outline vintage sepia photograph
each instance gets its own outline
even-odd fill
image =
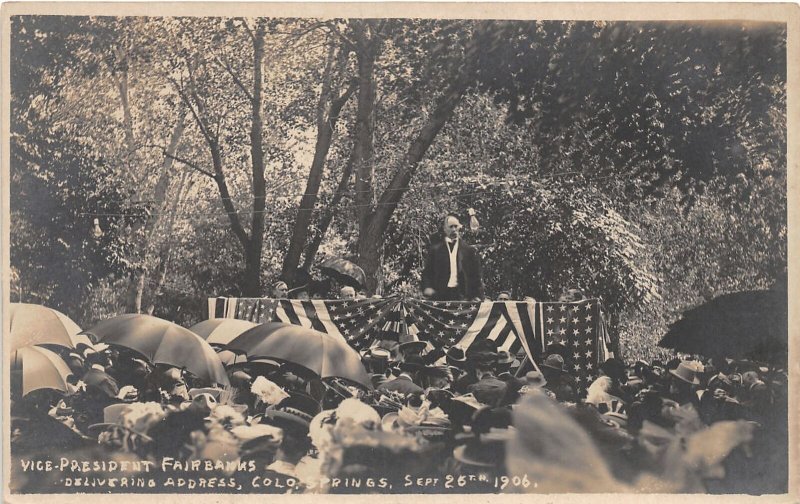
[[[51,493],[107,500],[126,494],[252,495],[257,494],[703,494],[790,495],[791,433],[790,359],[789,166],[789,56],[798,9],[737,11],[732,16],[664,15],[628,19],[620,5],[589,17],[540,15],[531,5],[482,12],[479,5],[427,14],[420,5],[381,14],[380,8],[282,9],[231,4],[133,12],[102,4],[69,11],[4,5],[3,66],[3,301],[4,493],[8,500]]]

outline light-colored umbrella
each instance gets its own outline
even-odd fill
[[[138,352],[155,364],[167,364],[179,367],[184,367],[199,378],[223,385],[229,385],[229,381],[219,357],[211,346],[202,338],[190,330],[168,321],[152,316],[140,314],[124,314],[101,322],[84,332],[93,336],[100,342],[126,347]]]
[[[11,339],[11,349],[15,350],[27,346],[39,344],[53,344],[73,348],[80,342],[92,347],[92,341],[85,335],[79,334],[81,330],[79,326],[67,316],[57,310],[40,305],[23,303],[11,303],[9,312],[11,325],[10,331]]]
[[[221,318],[219,319],[212,319],[203,321],[190,327],[189,329],[212,345],[226,345],[235,338],[244,332],[256,326],[256,323],[244,320]]]
[[[35,390],[42,389],[53,389],[68,392],[70,388],[66,379],[72,374],[68,366],[58,354],[45,348],[36,346],[29,346],[16,349],[11,356],[12,361],[11,370],[12,375],[21,376],[22,394],[23,396]]]
[[[266,323],[250,329],[235,339],[228,345],[228,349],[246,353],[249,358],[267,357],[297,364],[310,370],[322,378],[331,377],[340,377],[349,379],[370,388],[372,387],[370,379],[362,363],[360,355],[343,340],[314,330],[290,324],[278,323]]]

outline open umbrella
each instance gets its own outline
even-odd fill
[[[21,376],[21,387],[23,396],[35,390],[42,389],[53,389],[68,393],[69,389],[67,379],[71,372],[68,366],[59,355],[48,349],[36,346],[27,346],[15,350],[12,354],[11,374],[17,381]]]
[[[228,350],[220,348],[226,345],[237,336],[258,324],[245,320],[220,318],[206,320],[192,326],[190,330],[204,339],[216,349],[222,363],[226,366],[232,365],[237,362],[237,354]]]
[[[322,262],[319,268],[322,273],[344,284],[352,286],[357,289],[363,288],[366,284],[366,275],[361,267],[350,261],[340,258],[329,258]]]
[[[101,322],[84,332],[105,343],[126,347],[138,352],[155,364],[167,364],[185,368],[199,378],[223,385],[229,385],[229,381],[219,357],[211,346],[202,338],[191,331],[176,324],[153,316],[138,314],[124,314]]]
[[[10,303],[10,319],[11,349],[15,350],[24,347],[37,344],[53,344],[73,348],[79,343],[83,343],[92,347],[92,341],[85,335],[79,334],[81,330],[79,326],[67,316],[56,310],[41,305],[22,303]]]
[[[234,319],[221,318],[206,320],[192,326],[189,329],[212,345],[226,345],[235,338],[244,332],[256,326],[256,323],[244,320]]]
[[[678,351],[703,355],[750,359],[778,364],[786,362],[788,349],[788,300],[786,291],[746,291],[723,295],[683,313],[680,319],[671,325],[669,330],[658,344],[663,347],[672,348]]]
[[[249,330],[232,341],[228,346],[230,350],[244,352],[251,358],[268,357],[300,365],[312,371],[322,378],[331,377],[343,377],[371,388],[371,381],[361,361],[360,355],[343,340],[314,330],[295,325],[280,323],[266,323]]]

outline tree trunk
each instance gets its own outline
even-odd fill
[[[156,265],[154,268],[156,281],[150,290],[148,307],[145,312],[151,316],[154,312],[156,299],[159,295],[166,279],[173,243],[174,234],[173,236],[174,225],[181,206],[181,201],[187,191],[183,191],[190,172],[184,171],[178,183],[178,187],[175,193],[177,196],[174,202],[170,205],[168,212],[168,220],[163,231],[164,235],[168,237],[162,246],[158,255]]]
[[[181,110],[178,121],[172,132],[169,144],[165,150],[165,154],[162,164],[162,170],[154,190],[154,200],[159,205],[157,214],[148,218],[145,223],[143,242],[140,246],[141,267],[137,271],[131,281],[131,288],[134,292],[128,297],[127,313],[141,313],[142,301],[147,282],[146,278],[150,269],[151,255],[151,248],[154,232],[158,227],[161,214],[165,212],[169,205],[167,198],[167,192],[172,176],[173,157],[177,152],[179,143],[185,129],[185,110]]]
[[[381,261],[381,254],[383,243],[383,230],[373,225],[369,225],[366,229],[359,234],[358,247],[358,262],[366,274],[366,289],[367,295],[371,295],[375,293],[378,286],[378,273]]]
[[[261,260],[265,228],[266,186],[264,175],[263,122],[261,114],[262,102],[262,67],[264,55],[264,43],[265,27],[263,22],[259,21],[254,34],[253,43],[253,65],[252,120],[250,133],[251,147],[253,202],[253,212],[251,222],[251,230],[249,243],[245,250],[246,267],[242,287],[243,295],[247,297],[257,297],[262,294],[261,285]]]
[[[327,207],[317,226],[317,231],[304,252],[304,260],[303,267],[307,269],[312,263],[337,210],[338,206],[346,191],[352,176],[354,160],[354,154],[351,154],[345,166],[338,186],[331,201]]]
[[[315,153],[311,166],[305,190],[300,202],[289,247],[283,263],[281,276],[289,285],[293,285],[294,275],[299,264],[300,258],[308,238],[314,208],[317,202],[325,164],[332,141],[335,129],[341,110],[354,91],[353,84],[340,96],[335,99],[330,100],[331,92],[332,69],[334,58],[334,48],[332,44],[327,56],[322,88],[318,105],[317,128],[317,138],[315,148]]]
[[[375,97],[374,65],[380,46],[379,42],[372,32],[372,28],[369,21],[363,21],[356,24],[358,72],[358,105],[356,113],[354,149],[354,155],[356,177],[354,202],[357,207],[359,235],[366,233],[372,211],[374,185],[373,146]]]

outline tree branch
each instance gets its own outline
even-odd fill
[[[230,75],[234,82],[245,95],[252,104],[253,96],[238,76],[233,71],[231,66],[227,61],[223,62],[221,58],[217,55],[213,54],[215,61]]]
[[[216,179],[216,175],[213,173],[198,166],[194,163],[178,156],[170,153],[164,148],[159,146],[153,145],[154,147],[158,147],[162,152],[165,157],[181,163],[194,170],[200,173],[213,179]]]

